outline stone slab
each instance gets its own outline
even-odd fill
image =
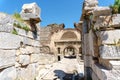
[[[13,25],[9,23],[9,24],[0,25],[0,31],[3,32],[10,32],[8,33],[12,32],[13,28]]]
[[[23,29],[22,29],[15,27],[15,28],[18,33],[18,35],[24,36],[27,37],[27,32]]]
[[[27,45],[38,47],[40,47],[40,41],[39,41],[25,37],[23,37],[23,43]]]
[[[34,46],[33,45],[34,40],[26,37],[23,37],[23,43],[26,45]]]
[[[98,33],[97,34],[101,41],[101,44],[114,44],[118,43],[119,39],[120,41],[120,37],[119,33],[120,35],[120,30],[112,30],[108,31],[102,31]]]
[[[38,62],[39,60],[39,54],[31,54],[30,60],[31,58],[31,63]]]
[[[108,26],[108,22],[111,16],[99,16],[99,18],[95,16],[93,16],[92,20],[97,22],[95,23],[94,28],[95,30],[101,28],[102,27],[103,28],[107,28]]]
[[[17,72],[18,71],[17,73],[18,75],[18,79],[23,80],[35,80],[35,78],[38,73],[37,68],[38,66],[39,65],[35,63],[33,64],[28,65],[26,68],[18,68]]]
[[[102,66],[98,64],[94,64],[93,66],[92,64],[92,68],[94,72],[97,76],[99,79],[100,80],[119,80],[120,78],[120,70],[114,70],[116,69],[110,70],[108,70],[103,67]],[[92,79],[95,80],[97,79]]]
[[[108,7],[95,7],[93,11],[93,15],[96,16],[101,16],[102,14],[102,16],[106,15],[110,15],[111,13],[111,9]]]
[[[120,66],[120,61],[108,61],[113,65]]]
[[[33,35],[33,34],[30,30],[28,33],[27,31],[27,36],[30,38],[34,38]]]
[[[16,49],[20,47],[20,43],[22,40],[22,38],[20,36],[16,35],[10,33],[0,32],[0,49]]]
[[[96,75],[96,77],[97,75],[99,79],[102,80],[107,80],[107,77],[105,73],[105,72],[108,70],[104,69],[104,67],[98,64],[92,64],[92,68],[94,72]],[[94,80],[94,79],[93,78],[93,80]]]
[[[29,53],[28,53],[28,49],[24,48],[20,48],[20,54],[26,55],[24,54],[31,54]]]
[[[28,55],[20,55],[19,58],[19,63],[24,66],[24,65],[28,65],[30,62],[30,56]]]
[[[102,45],[104,46],[100,46],[99,49],[100,53],[99,51],[100,54],[100,57],[104,59],[120,59],[120,46],[114,46],[106,45]]]
[[[95,7],[98,3],[98,1],[96,0],[85,0],[85,6],[91,7]]]
[[[120,14],[114,14],[112,18],[112,25],[111,26],[115,27],[113,26],[117,27],[120,27]]]
[[[114,69],[110,71],[104,71],[107,77],[107,79],[105,80],[120,80],[120,70],[116,70]]]
[[[0,25],[4,25],[3,26],[7,24],[13,24],[14,22],[14,20],[11,16],[4,13],[0,13]]]
[[[34,52],[35,54],[39,54],[40,52],[40,48],[35,47],[37,48],[35,48],[34,46]]]
[[[38,41],[34,40],[33,44],[32,42],[33,46],[38,47],[40,47],[40,41]]]
[[[112,66],[112,68],[116,70],[120,70],[120,61],[116,61],[110,60],[109,62]]]
[[[26,46],[25,50],[26,50],[28,54],[30,54],[34,53],[34,49],[35,47],[30,46]]]
[[[0,50],[0,69],[4,68],[15,65],[15,55],[16,51],[14,50]]]
[[[111,28],[118,27],[119,29],[120,21],[120,14],[113,14],[112,16],[110,15],[104,16],[106,15],[101,16],[100,15],[98,19],[97,17],[93,15],[93,20],[96,21],[95,25],[94,26],[95,30],[97,27],[97,29],[101,28],[105,29],[103,28]],[[102,13],[102,12],[101,11],[101,13]]]
[[[20,35],[24,37],[31,38],[29,39],[34,39],[34,34],[30,31],[28,31],[28,32],[23,29],[22,29],[15,27],[16,31],[17,29],[18,35]],[[39,36],[37,34],[37,38],[34,40],[39,40]]]
[[[17,75],[16,70],[16,68],[14,67],[11,67],[7,68],[3,70],[2,71],[1,73],[0,71],[0,80],[16,80]]]
[[[36,15],[32,13],[22,13],[21,16],[23,19],[24,20],[37,19],[40,21],[39,16]]]

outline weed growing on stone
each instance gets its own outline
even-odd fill
[[[18,35],[18,33],[16,29],[13,29],[12,34]]]

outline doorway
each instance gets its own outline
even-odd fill
[[[76,56],[75,53],[75,48],[70,46],[68,48],[67,46],[64,50],[64,56],[67,57],[75,57]]]

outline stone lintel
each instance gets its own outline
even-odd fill
[[[102,45],[107,44],[114,44],[118,43],[120,39],[120,35],[118,34],[120,34],[120,30],[118,28],[117,30],[113,30],[105,31],[101,31],[96,33],[98,36],[101,42],[101,44],[104,44]]]
[[[93,15],[96,16],[97,16],[110,15],[111,13],[111,9],[108,7],[95,7],[93,11]]]
[[[120,59],[120,46],[114,46],[110,45],[112,46],[108,45],[102,45],[104,46],[100,46],[99,49],[100,52],[99,53],[101,58],[106,59]]]
[[[38,15],[37,17],[35,14],[29,13],[21,13],[21,18],[22,16],[23,20],[33,20],[37,23],[41,21],[41,20]]]

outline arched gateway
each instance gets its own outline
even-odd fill
[[[64,56],[67,57],[71,57],[76,56],[77,51],[75,50],[77,49],[72,46],[69,46],[65,48],[63,52]]]
[[[57,24],[53,24],[49,25],[43,29],[41,29],[45,31],[41,31],[42,33],[40,34],[47,34],[42,36],[44,37],[40,39],[42,39],[42,43],[45,43],[42,45],[46,45],[50,47],[51,54],[52,53],[54,53],[57,57],[58,55],[59,61],[61,57],[70,56],[76,56],[80,54],[81,54],[81,48],[80,50],[81,46],[81,36],[80,29],[76,28],[72,29],[71,28],[67,29],[64,29],[64,25],[62,24],[58,25]]]

